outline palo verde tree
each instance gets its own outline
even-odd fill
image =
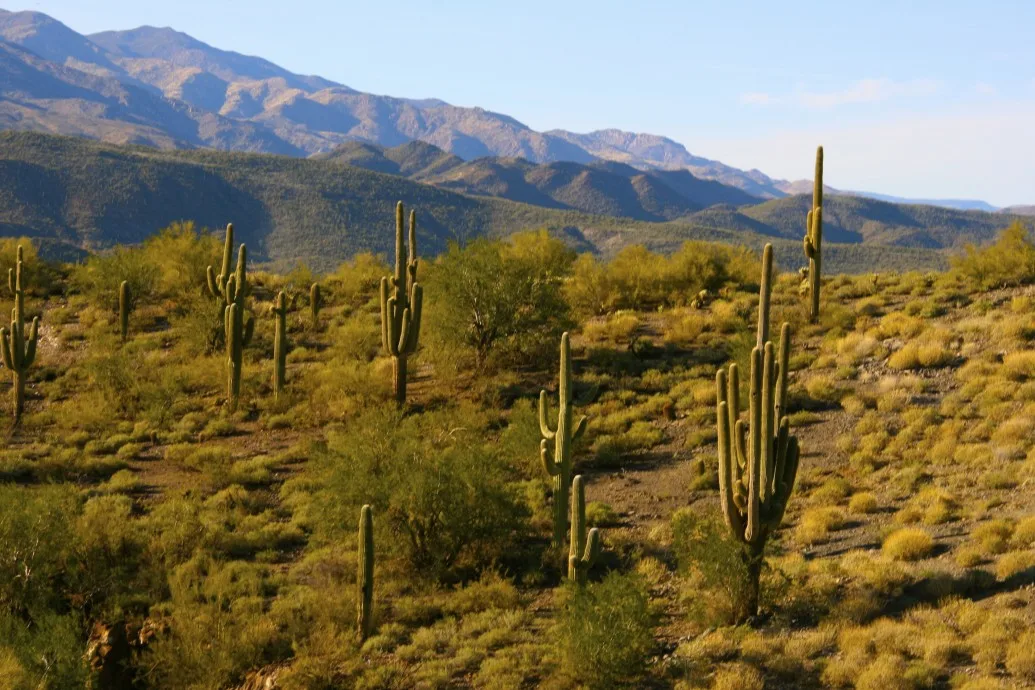
[[[409,222],[408,247],[408,257],[404,240],[404,208],[401,200],[396,207],[396,243],[394,276],[383,276],[380,283],[380,300],[383,350],[393,359],[394,393],[397,404],[404,405],[406,398],[407,366],[408,356],[416,351],[422,316],[422,287],[416,282],[417,264],[416,229],[415,212],[411,210]]]
[[[558,548],[563,547],[567,525],[569,496],[568,492],[571,485],[572,461],[572,444],[585,433],[587,419],[584,415],[574,422],[572,392],[571,355],[569,335],[566,331],[561,335],[558,396],[558,407],[556,429],[551,429],[549,421],[550,411],[546,390],[541,391],[539,401],[539,422],[542,439],[540,449],[542,463],[547,473],[553,477],[553,545]],[[554,445],[554,456],[550,460],[548,444],[551,440]]]
[[[750,583],[749,591],[736,614],[741,622],[757,614],[760,577],[765,544],[768,537],[780,524],[793,488],[799,461],[798,439],[790,434],[786,408],[790,339],[790,325],[782,324],[778,356],[769,337],[769,315],[773,258],[772,245],[766,244],[763,254],[763,266],[756,345],[751,353],[748,420],[740,419],[739,376],[736,363],[730,364],[728,377],[721,368],[716,374],[720,503],[726,524],[744,548],[743,552]]]
[[[818,322],[820,307],[821,262],[823,185],[823,146],[819,146],[816,153],[813,198],[812,207],[806,217],[806,234],[803,241],[805,255],[809,261],[808,277],[809,283],[810,309],[810,321],[814,323]]]
[[[25,388],[27,372],[34,360],[37,348],[39,319],[34,317],[27,333],[24,321],[24,306],[25,292],[22,280],[23,274],[23,247],[18,245],[15,268],[9,270],[9,288],[14,297],[14,306],[12,310],[11,330],[0,328],[0,347],[4,364],[12,373],[13,381],[12,393],[15,424],[19,422],[24,410]]]

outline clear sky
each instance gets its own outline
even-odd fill
[[[580,132],[611,127],[670,136],[694,153],[787,179],[810,178],[814,145],[826,146],[826,182],[836,187],[926,198],[981,198],[997,205],[1035,202],[1035,0],[835,1],[732,2],[565,0],[515,2],[408,0],[345,2],[330,0],[7,0],[6,9],[32,9],[50,14],[81,33],[148,25],[172,27],[218,47],[261,56],[295,72],[317,74],[363,91],[407,97],[430,97],[505,113],[538,130],[561,128]]]

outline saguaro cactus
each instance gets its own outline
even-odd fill
[[[551,431],[548,419],[550,414],[546,390],[541,391],[539,401],[539,425],[543,437],[540,448],[541,459],[546,472],[553,477],[553,544],[560,549],[563,545],[568,511],[568,491],[571,483],[572,461],[572,443],[584,434],[587,418],[583,416],[573,424],[571,357],[569,335],[566,331],[561,337],[558,393],[559,399],[556,429]],[[549,459],[548,441],[554,441],[554,460]]]
[[[240,394],[243,359],[243,349],[250,343],[254,330],[254,319],[245,314],[244,290],[242,286],[246,286],[246,255],[245,246],[241,245],[239,250],[237,273],[231,276],[225,285],[224,294],[228,304],[224,310],[224,329],[226,344],[228,375],[228,390],[227,401],[230,411],[236,410]]]
[[[372,511],[370,505],[364,505],[361,510],[359,525],[359,541],[357,585],[358,618],[357,622],[360,635],[363,640],[369,636],[372,615],[374,576],[374,545]]]
[[[320,287],[318,283],[313,283],[310,288],[310,302],[311,324],[314,329],[318,328],[318,324],[319,312],[322,305],[322,296]]]
[[[720,503],[726,524],[743,546],[751,587],[738,616],[741,621],[758,613],[758,590],[764,547],[769,534],[779,526],[793,488],[799,461],[798,440],[789,433],[789,423],[786,414],[786,397],[790,342],[790,325],[782,324],[778,354],[774,360],[774,345],[768,338],[769,314],[768,293],[772,270],[772,246],[767,244],[763,254],[763,268],[757,345],[751,352],[749,410],[747,423],[740,418],[739,373],[736,363],[730,365],[728,377],[721,368],[716,374]]]
[[[217,276],[213,267],[209,265],[206,272],[208,289],[211,295],[219,301],[224,308],[233,300],[227,298],[227,286],[233,273],[231,263],[232,259],[234,236],[233,224],[229,223],[226,229],[221,268]],[[239,262],[238,271],[242,270]],[[244,284],[239,282],[239,286]]]
[[[24,320],[24,289],[22,281],[23,265],[23,247],[18,245],[16,257],[16,267],[9,270],[9,287],[14,297],[14,305],[10,330],[0,327],[0,348],[4,365],[12,372],[13,382],[12,392],[15,424],[19,422],[24,409],[25,387],[27,370],[34,361],[37,347],[39,318],[34,317],[26,334]]]
[[[273,389],[275,398],[279,399],[280,394],[285,384],[286,378],[286,358],[288,349],[286,316],[288,312],[288,305],[284,292],[280,291],[277,296],[273,312],[275,316],[274,359]]]
[[[409,250],[407,256],[404,233],[404,209],[401,200],[396,208],[396,246],[394,275],[382,277],[380,287],[382,342],[385,353],[393,357],[394,383],[395,398],[398,404],[403,405],[406,399],[407,357],[416,350],[419,334],[422,310],[422,287],[416,282],[417,258],[415,213],[411,210],[409,227],[408,244]]]
[[[809,282],[810,308],[810,321],[814,323],[818,322],[820,306],[822,223],[823,183],[823,146],[818,146],[816,156],[812,209],[808,212],[806,222],[806,234],[803,242],[805,255],[809,260],[808,278]]]
[[[581,474],[573,478],[572,487],[571,528],[570,539],[568,577],[579,585],[585,584],[590,569],[596,561],[600,551],[600,541],[599,530],[595,528],[590,529],[587,535],[585,494],[583,480]]]
[[[120,285],[119,294],[119,318],[121,337],[123,344],[127,341],[128,337],[129,323],[129,314],[132,308],[131,299],[131,292],[127,281],[122,281]]]

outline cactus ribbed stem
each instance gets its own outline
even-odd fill
[[[322,297],[320,287],[318,283],[313,283],[310,288],[310,303],[311,325],[314,330],[318,328],[319,322],[319,312],[322,305]]]
[[[749,410],[747,425],[740,417],[739,382],[737,364],[730,364],[728,377],[721,369],[716,375],[716,418],[718,437],[720,503],[725,522],[734,535],[745,547],[745,559],[752,586],[738,617],[742,620],[758,614],[758,583],[764,546],[769,534],[779,526],[793,488],[799,457],[797,439],[790,435],[786,407],[787,378],[789,370],[790,326],[786,323],[781,325],[779,346],[775,348],[767,333],[768,315],[759,314],[758,344],[751,352]],[[771,279],[771,247],[767,244],[763,257],[763,275],[759,309],[770,307],[765,294]]]
[[[370,505],[364,505],[361,510],[358,533],[359,550],[358,555],[357,594],[357,604],[358,608],[357,621],[358,628],[361,639],[366,639],[371,631],[374,579],[374,544],[372,511]]]
[[[245,305],[245,297],[247,288],[246,267],[247,254],[245,244],[239,247],[236,271],[230,275],[222,289],[222,295],[228,305],[224,309],[224,330],[226,345],[228,374],[227,403],[231,412],[236,410],[240,396],[243,360],[243,349],[250,343],[254,330],[254,319],[246,314]],[[228,225],[228,238],[232,239],[231,231]]]
[[[129,313],[131,309],[131,295],[129,286],[127,281],[122,281],[120,285],[119,296],[119,318],[121,338],[124,344],[128,338],[129,322]]]
[[[590,529],[587,534],[585,496],[583,479],[581,475],[573,477],[572,490],[571,525],[568,578],[581,586],[586,583],[590,569],[596,561],[600,551],[600,537],[598,528]]]
[[[571,354],[569,333],[565,332],[561,336],[558,396],[558,409],[556,429],[551,430],[549,422],[550,413],[546,390],[541,390],[539,402],[539,421],[542,438],[540,449],[541,461],[547,473],[553,477],[553,545],[562,549],[567,528],[568,508],[568,493],[571,483],[572,461],[572,445],[585,431],[587,418],[583,416],[575,423],[572,398]],[[554,445],[554,456],[552,461],[549,456],[548,444],[551,440]]]
[[[0,349],[4,365],[12,372],[13,382],[12,393],[15,425],[19,422],[24,410],[25,389],[27,370],[34,361],[38,342],[39,318],[34,317],[26,334],[24,320],[24,303],[25,293],[22,280],[23,274],[23,247],[18,245],[16,255],[16,265],[14,269],[9,269],[8,280],[10,290],[14,297],[14,304],[10,331],[5,328],[0,328]]]
[[[810,322],[814,323],[818,322],[820,310],[820,296],[822,252],[822,238],[823,216],[822,212],[823,198],[823,147],[819,146],[816,155],[812,209],[808,212],[806,220],[806,235],[804,239],[804,252],[809,261],[808,279],[809,283],[810,307]]]
[[[278,294],[272,311],[275,317],[274,356],[273,390],[275,399],[279,399],[286,381],[286,358],[288,349],[286,316],[288,311],[287,300],[282,290]]]
[[[416,281],[417,264],[416,227],[415,212],[411,211],[409,220],[408,255],[405,240],[403,203],[399,201],[396,210],[395,275],[382,277],[380,285],[381,322],[382,326],[382,346],[385,353],[393,358],[394,392],[397,404],[404,405],[406,398],[407,357],[417,349],[422,313],[422,288]]]

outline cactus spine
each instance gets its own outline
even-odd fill
[[[129,313],[131,309],[131,292],[127,281],[122,281],[120,285],[119,294],[119,318],[121,337],[123,343],[127,342],[129,327]]]
[[[578,475],[573,478],[572,489],[571,526],[568,575],[569,579],[581,586],[585,584],[590,569],[596,561],[600,551],[600,541],[599,530],[595,528],[590,529],[587,535],[585,494],[582,475]]]
[[[816,156],[812,209],[808,212],[806,222],[806,234],[804,240],[804,252],[809,261],[808,275],[810,300],[810,321],[814,323],[818,322],[820,306],[821,260],[822,230],[823,176],[823,146],[818,146]]]
[[[274,361],[273,387],[275,399],[278,399],[284,387],[286,379],[286,358],[288,349],[286,316],[288,311],[288,306],[284,292],[280,291],[277,296],[273,312],[275,316]]]
[[[742,621],[758,613],[758,586],[766,538],[780,524],[793,488],[799,461],[798,440],[789,434],[789,423],[786,413],[786,399],[790,341],[790,325],[782,324],[777,355],[768,336],[768,313],[772,273],[772,246],[767,244],[764,250],[757,345],[751,352],[749,410],[747,423],[740,418],[739,373],[736,363],[730,365],[728,377],[721,368],[716,374],[720,503],[726,524],[745,548],[745,558],[752,586],[737,617]]]
[[[566,331],[561,337],[558,393],[559,401],[556,429],[551,431],[548,420],[550,413],[546,390],[541,391],[539,401],[539,425],[543,437],[540,448],[541,459],[546,472],[553,477],[553,545],[559,549],[563,546],[568,514],[568,491],[571,483],[572,461],[572,443],[584,434],[587,418],[583,416],[573,425],[571,357],[569,335]],[[554,442],[554,459],[550,459],[548,453],[548,441]]]
[[[318,283],[312,283],[310,290],[310,307],[312,326],[314,329],[318,328],[318,324],[319,312],[322,305],[322,297],[320,287]]]
[[[245,295],[247,290],[246,273],[246,247],[242,244],[239,248],[236,272],[228,277],[223,286],[221,294],[228,304],[224,309],[224,329],[226,344],[228,371],[228,392],[227,401],[231,412],[236,410],[240,394],[243,359],[243,349],[250,343],[254,330],[254,319],[245,314]],[[228,262],[224,253],[224,268],[228,271]],[[232,240],[232,232],[228,225],[228,238]],[[209,267],[210,276],[213,270]]]
[[[403,405],[406,399],[407,357],[416,350],[419,334],[422,311],[422,287],[416,282],[417,258],[415,212],[410,212],[407,256],[404,232],[404,209],[401,200],[396,207],[396,243],[394,276],[381,278],[380,289],[382,343],[384,351],[393,358],[394,382],[394,392],[397,403]]]
[[[364,505],[361,510],[359,525],[359,544],[357,586],[358,618],[357,622],[361,639],[366,639],[370,632],[373,597],[374,573],[374,544],[372,513],[370,505]]]
[[[25,294],[22,281],[23,265],[23,247],[18,245],[16,257],[16,267],[9,270],[9,288],[15,298],[10,331],[5,328],[0,328],[0,347],[4,364],[12,373],[13,381],[12,393],[14,408],[14,419],[16,424],[20,421],[24,408],[26,374],[28,369],[34,361],[37,347],[39,319],[34,317],[26,334],[24,320],[24,300]]]

